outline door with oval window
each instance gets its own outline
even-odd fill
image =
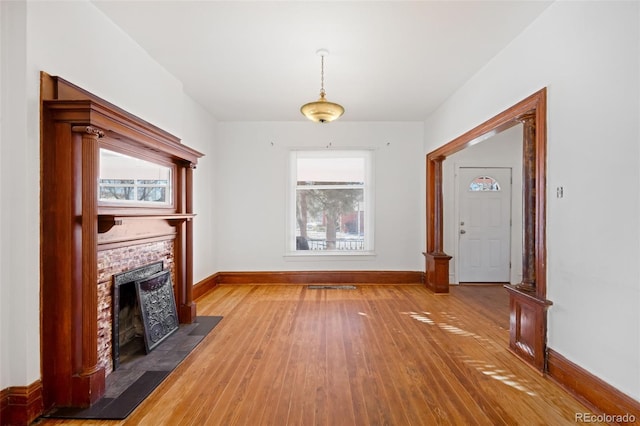
[[[511,168],[474,168],[460,167],[458,179],[459,191],[460,220],[458,228],[459,246],[459,271],[458,282],[506,283],[510,281],[511,201]]]

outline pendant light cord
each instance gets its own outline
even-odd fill
[[[324,55],[321,55],[321,88],[320,95],[323,97],[325,95],[324,82]]]

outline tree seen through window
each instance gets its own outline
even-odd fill
[[[295,193],[296,223],[296,250],[359,251],[367,249],[367,222],[368,218],[366,190],[367,170],[368,165],[367,156],[361,152],[299,152],[296,158],[296,189]]]

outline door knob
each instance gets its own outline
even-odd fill
[[[464,234],[467,232],[463,229],[461,229],[460,232],[460,234]]]

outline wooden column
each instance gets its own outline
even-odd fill
[[[45,107],[42,147],[42,226],[41,230],[42,322],[42,341],[43,397],[45,408],[52,405],[65,406],[87,406],[99,399],[104,393],[105,370],[98,367],[97,348],[97,194],[95,189],[98,175],[98,139],[105,134],[101,130],[88,124],[80,126],[73,124],[90,122],[86,114],[78,114],[72,120],[62,119]]]
[[[435,211],[434,226],[434,253],[439,255],[444,254],[443,247],[443,192],[442,183],[443,179],[442,172],[442,163],[446,157],[438,157],[433,161],[435,186],[434,195],[434,207]]]
[[[427,251],[425,254],[425,283],[428,288],[437,293],[449,293],[449,262],[452,257],[443,252],[443,214],[442,163],[446,157],[438,156],[434,158],[427,158],[427,215],[429,216],[427,234]]]
[[[538,181],[541,176],[538,170],[538,161],[544,161],[544,157],[538,149],[536,131],[537,125],[535,111],[531,111],[516,118],[523,124],[523,155],[522,159],[523,175],[522,183],[523,205],[523,223],[522,282],[514,286],[506,286],[510,297],[510,340],[509,349],[517,355],[531,364],[538,370],[545,371],[546,365],[546,351],[547,309],[551,304],[537,288],[537,266],[545,259],[539,259],[537,248],[537,231],[540,227],[537,222],[543,204],[539,202],[538,191],[543,189]]]
[[[98,400],[104,394],[105,378],[104,368],[98,368],[97,345],[97,320],[98,314],[97,275],[97,238],[98,232],[96,183],[99,175],[99,157],[98,139],[104,137],[104,132],[96,127],[88,126],[74,126],[71,131],[77,135],[73,139],[79,139],[80,146],[75,149],[75,155],[80,157],[80,162],[74,162],[78,173],[77,177],[83,190],[76,192],[76,214],[80,219],[75,225],[81,236],[81,252],[77,257],[81,263],[81,279],[76,282],[77,288],[74,296],[78,323],[82,324],[80,332],[75,332],[80,346],[80,354],[74,353],[73,400],[74,405],[87,406]]]
[[[185,223],[186,240],[190,243],[185,248],[185,265],[186,269],[184,286],[185,290],[184,311],[182,322],[187,323],[192,323],[196,317],[196,304],[193,300],[193,219],[188,219]],[[187,190],[185,195],[186,207],[186,213],[193,214],[193,171],[197,165],[191,163],[185,169],[186,186]]]
[[[523,240],[522,263],[522,282],[517,286],[521,290],[530,293],[535,293],[536,287],[536,231],[536,157],[536,126],[535,115],[531,112],[518,118],[523,125],[522,184],[523,206]]]
[[[180,254],[176,256],[176,277],[178,281],[177,298],[178,312],[180,323],[191,323],[195,321],[196,317],[196,304],[193,300],[193,247],[192,243],[193,237],[193,223],[191,218],[183,219],[175,223],[177,232],[176,241],[176,252]],[[179,207],[180,211],[186,214],[193,214],[193,170],[196,164],[190,163],[179,169]]]

